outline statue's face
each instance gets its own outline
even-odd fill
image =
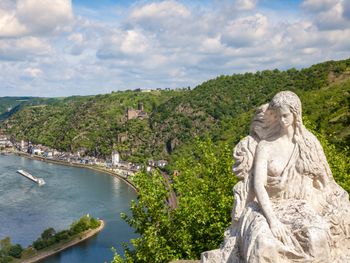
[[[261,137],[265,126],[264,117],[265,113],[268,106],[268,104],[263,104],[265,105],[260,106],[255,113],[251,128],[257,134],[260,139]]]
[[[267,137],[270,132],[270,129],[275,125],[276,121],[276,114],[274,110],[268,108],[268,104],[263,104],[265,105],[260,106],[256,112],[251,127],[252,129],[260,139],[263,139]]]
[[[278,114],[279,121],[282,127],[286,128],[292,125],[293,125],[294,121],[294,116],[292,112],[290,111],[289,107],[285,106],[283,106],[277,110],[277,114]]]
[[[271,110],[272,109],[267,109],[265,113],[264,118],[265,126],[267,127],[271,127],[276,121],[277,117],[275,111]]]

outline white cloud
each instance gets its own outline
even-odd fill
[[[10,9],[15,7],[16,3],[16,1],[10,0],[4,0],[0,1],[0,9]]]
[[[255,8],[257,3],[257,0],[235,0],[235,5],[238,11],[239,10],[250,10]]]
[[[256,0],[214,0],[206,5],[200,2],[172,1],[142,1],[115,11],[109,9],[106,17],[102,10],[85,10],[82,14],[75,8],[73,17],[71,2],[66,0],[36,0],[43,3],[39,6],[33,5],[35,0],[0,0],[0,90],[8,92],[10,87],[19,87],[17,95],[25,90],[32,91],[29,95],[47,95],[92,94],[108,92],[119,89],[181,87],[193,86],[218,75],[277,68],[303,67],[330,59],[346,58],[350,56],[350,29],[349,23],[350,1],[346,0],[323,1],[307,0],[292,15],[290,10],[275,10],[266,6],[269,1],[263,1],[258,5]]]
[[[27,30],[26,26],[20,23],[16,17],[15,12],[2,9],[0,9],[0,37],[13,37],[24,34],[28,31]]]
[[[73,16],[71,0],[18,0],[15,6],[7,4],[7,5],[0,6],[0,37],[18,37],[35,34],[36,35],[45,34],[56,31],[65,30],[72,20]]]
[[[68,36],[68,40],[73,42],[77,44],[82,44],[84,39],[83,35],[80,33],[73,33]]]
[[[175,1],[164,1],[157,3],[153,3],[147,4],[143,6],[138,6],[131,11],[130,18],[133,20],[143,20],[165,18],[177,17],[184,18],[190,16],[190,11],[183,5]]]
[[[124,40],[122,41],[120,49],[123,53],[133,55],[141,54],[147,51],[148,45],[148,41],[146,37],[140,32],[133,30],[128,30],[125,35]]]
[[[126,29],[135,28],[142,28],[142,30],[148,31],[160,37],[164,36],[167,34],[172,34],[176,35],[180,38],[183,33],[193,26],[193,22],[191,11],[181,3],[174,1],[163,1],[159,2],[155,2],[142,5],[137,5],[133,8],[125,21]]]
[[[25,69],[24,72],[29,76],[33,78],[35,78],[43,74],[42,70],[38,68],[29,67]]]
[[[348,20],[350,20],[350,1],[343,0],[343,17]]]
[[[226,26],[223,32],[222,39],[224,43],[230,46],[239,47],[250,46],[255,44],[263,40],[268,34],[268,21],[267,17],[261,14],[257,14],[253,16],[239,18],[233,21],[230,21]]]
[[[215,7],[212,8],[215,13],[216,9],[220,12],[216,15],[224,16],[221,18],[226,19],[232,19],[238,17],[243,14],[244,15],[246,15],[256,10],[257,6],[258,0],[215,0]]]
[[[299,23],[287,24],[282,25],[277,29],[283,34],[282,42],[278,47],[290,48],[292,50],[297,50],[311,47],[318,46],[328,45],[330,43],[324,39],[317,29],[312,23],[308,22],[297,22]]]
[[[316,48],[305,48],[301,50],[303,51],[302,52],[307,55],[309,55],[314,54],[318,52],[318,49]]]
[[[144,54],[146,56],[150,50],[151,46],[152,46],[151,39],[144,34],[141,30],[134,29],[125,31],[119,30],[115,30],[106,34],[103,38],[99,48],[97,52],[97,56],[101,59],[112,59],[116,58],[123,59],[130,59],[137,56],[141,59]]]
[[[337,0],[304,0],[304,1],[301,6],[306,9],[310,11],[315,12],[326,11],[332,7]]]
[[[315,20],[316,25],[321,29],[327,30],[336,29],[342,29],[346,28],[350,26],[350,23],[344,19],[343,14],[343,7],[342,2],[338,2],[332,7],[330,9],[323,12],[319,13]]]
[[[199,49],[201,52],[208,53],[217,53],[221,51],[223,51],[223,45],[222,45],[220,36],[218,36],[213,38],[209,37],[203,40]]]
[[[70,50],[70,54],[74,55],[75,56],[81,55],[85,48],[85,41],[84,37],[82,33],[72,33],[67,37],[68,43],[67,42],[68,50]]]
[[[53,51],[52,47],[48,42],[38,38],[34,37],[25,37],[20,39],[16,39],[0,40],[0,60],[26,60],[29,58],[34,58],[37,56],[45,56],[50,55]]]
[[[314,23],[319,29],[324,30],[346,29],[346,28],[350,27],[350,1],[348,0],[305,0],[301,6],[312,15]]]

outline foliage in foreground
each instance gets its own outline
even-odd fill
[[[167,262],[172,259],[179,259],[184,258],[197,259],[202,251],[214,249],[221,243],[224,231],[230,224],[230,215],[233,201],[232,192],[232,187],[237,182],[231,170],[232,164],[231,148],[227,145],[216,147],[209,141],[198,141],[191,157],[183,158],[177,162],[178,171],[169,181],[165,180],[165,175],[157,171],[150,174],[143,172],[135,176],[134,182],[139,190],[138,202],[133,201],[131,205],[132,217],[121,215],[136,231],[141,237],[131,240],[134,250],[125,246],[125,259],[116,254],[113,263],[126,262]],[[177,198],[177,207],[173,209],[169,202],[170,191],[175,191]]]
[[[140,191],[138,201],[131,204],[132,217],[123,216],[141,237],[131,240],[134,250],[125,246],[125,259],[116,254],[113,263],[132,262],[168,262],[174,259],[198,259],[201,252],[217,248],[222,241],[225,228],[230,224],[231,217],[230,213],[233,201],[232,188],[237,181],[231,171],[232,163],[232,151],[226,144],[222,147],[214,146],[210,141],[204,142],[198,141],[191,158],[187,157],[182,158],[176,165],[178,169],[178,175],[173,177],[172,186],[178,198],[178,207],[172,210],[167,203],[169,196],[169,189],[163,176],[158,172],[152,174],[140,173],[135,178],[135,183]],[[350,160],[349,149],[338,150],[322,133],[315,130],[308,120],[307,125],[319,139],[323,147],[335,179],[344,189],[350,192],[350,171],[349,166]]]
[[[343,148],[336,147],[336,145],[329,142],[329,141],[322,130],[317,130],[313,124],[307,119],[309,118],[304,117],[304,123],[308,128],[319,140],[322,146],[334,178],[336,182],[350,194],[350,150],[348,146],[346,146]]]

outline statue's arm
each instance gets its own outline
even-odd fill
[[[253,183],[254,187],[254,191],[261,209],[270,226],[274,224],[275,220],[275,216],[271,206],[270,200],[267,192],[265,186],[267,179],[267,168],[268,152],[268,148],[266,144],[262,140],[258,146],[255,154],[254,173],[254,181]]]
[[[270,227],[272,234],[286,245],[290,245],[288,239],[287,229],[285,227],[276,216],[272,208],[271,204],[270,199],[266,190],[265,185],[267,181],[267,172],[268,152],[268,148],[263,140],[258,145],[256,152],[255,162],[254,169],[254,191],[261,209]]]

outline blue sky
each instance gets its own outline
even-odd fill
[[[202,1],[198,0],[134,1],[97,0],[0,0],[0,96],[17,96],[24,95],[52,97],[57,96],[100,94],[118,90],[135,89],[194,87],[202,82],[220,75],[255,71],[274,68],[285,69],[293,67],[300,68],[328,60],[347,59],[350,55],[350,0],[210,0]]]

